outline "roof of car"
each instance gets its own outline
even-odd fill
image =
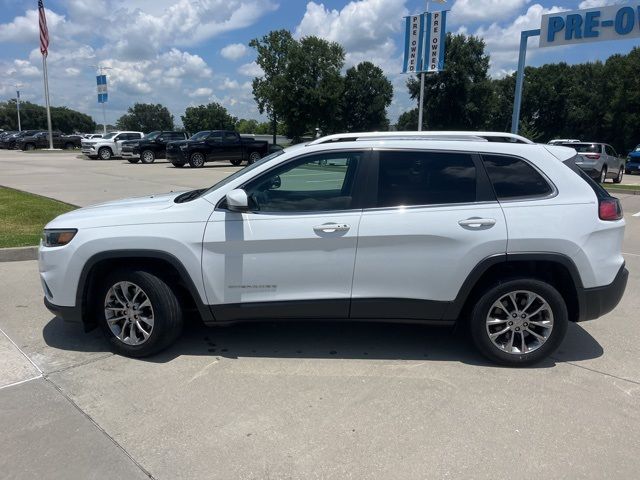
[[[495,139],[504,139],[506,143],[534,144],[534,142],[522,136],[504,132],[472,131],[397,131],[393,132],[359,132],[334,134],[318,138],[308,143],[308,145],[312,145],[356,141],[361,141],[367,139],[391,139],[395,138],[410,139],[428,139],[447,138],[453,140],[463,140],[465,139],[479,141],[495,141]]]

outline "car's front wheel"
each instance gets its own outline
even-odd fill
[[[153,151],[151,150],[144,150],[141,154],[140,156],[142,163],[149,164],[154,162],[155,160],[155,155]]]
[[[600,183],[604,183],[606,182],[607,174],[607,167],[605,166],[604,165],[600,173]]]
[[[130,269],[123,269],[107,276],[96,298],[96,310],[101,312],[101,326],[114,351],[127,356],[136,357],[143,357],[159,352],[173,343],[181,333],[183,324],[182,310],[178,300],[171,288],[161,278],[146,271]]]
[[[249,154],[248,163],[249,165],[254,163],[260,160],[261,156],[259,152],[251,152],[250,156]]]
[[[621,183],[623,179],[624,171],[624,170],[621,166],[616,177],[614,178],[613,182],[617,184]]]
[[[195,152],[190,156],[189,161],[189,163],[191,167],[196,168],[200,168],[204,166],[205,160],[204,154],[199,152]]]
[[[112,152],[110,148],[106,147],[103,147],[99,149],[98,154],[99,158],[103,160],[110,160],[112,156]]]
[[[567,330],[568,316],[566,304],[562,296],[552,285],[536,279],[515,279],[489,288],[479,299],[473,309],[470,321],[470,329],[473,342],[484,356],[497,363],[509,366],[528,366],[539,362],[553,353],[561,343]]]

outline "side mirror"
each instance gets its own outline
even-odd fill
[[[281,187],[281,178],[278,174],[271,179],[271,184],[270,188],[273,189],[277,189]]]
[[[226,198],[227,206],[230,211],[237,212],[245,212],[249,211],[248,200],[247,194],[244,190],[240,189],[236,189],[231,191],[226,194]]]

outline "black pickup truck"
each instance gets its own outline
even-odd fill
[[[50,145],[48,132],[44,131],[40,131],[30,136],[24,136],[16,139],[16,148],[22,150],[33,150],[41,148],[49,148]],[[52,134],[52,138],[53,148],[60,148],[69,149],[80,148],[81,144],[81,137],[78,135],[64,135],[60,132],[53,131]]]
[[[198,132],[187,141],[172,142],[168,143],[166,149],[167,159],[176,167],[182,167],[188,163],[191,167],[198,168],[202,167],[205,162],[228,160],[233,165],[240,165],[245,159],[249,165],[271,152],[268,141],[259,141],[243,138],[236,132],[220,130]]]
[[[157,159],[161,159],[166,158],[166,147],[169,142],[188,140],[188,136],[186,132],[172,131],[155,131],[148,134],[141,139],[124,141],[122,147],[121,153],[123,158],[127,159],[130,163],[136,163],[139,161],[146,164],[152,163]]]

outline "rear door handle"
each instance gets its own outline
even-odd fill
[[[470,219],[461,220],[458,222],[460,226],[472,228],[493,227],[496,223],[496,219],[484,218],[468,218]]]
[[[350,226],[346,224],[327,223],[327,224],[320,225],[313,227],[315,232],[331,233],[340,232],[345,232],[349,230]]]

